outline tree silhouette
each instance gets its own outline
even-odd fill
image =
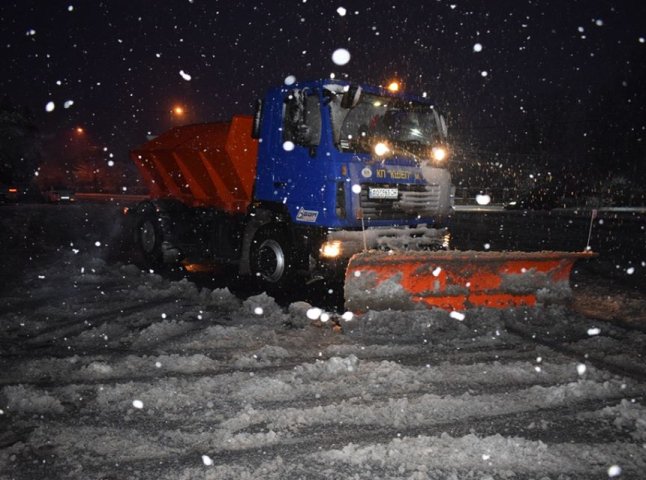
[[[0,102],[0,183],[11,183],[30,184],[40,163],[41,157],[41,144],[38,130],[34,124],[30,112],[25,108],[20,108],[12,104],[6,96]]]

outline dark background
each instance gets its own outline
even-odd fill
[[[68,178],[85,175],[79,164],[87,161],[85,176],[97,169],[114,177],[111,188],[133,184],[133,173],[126,151],[175,124],[228,119],[233,113],[250,113],[253,102],[267,87],[279,84],[290,74],[302,79],[335,76],[382,85],[395,76],[409,91],[428,92],[448,117],[453,148],[452,169],[457,186],[485,189],[512,188],[528,189],[540,183],[566,194],[602,194],[611,177],[612,189],[629,189],[632,201],[640,195],[638,188],[646,177],[645,133],[646,59],[646,2],[589,0],[551,1],[319,1],[311,0],[233,1],[179,0],[159,2],[138,1],[49,1],[19,0],[0,3],[2,65],[0,123],[4,141],[3,166],[18,164],[29,175],[41,164],[41,177],[66,169]],[[5,154],[12,132],[6,125],[15,121],[36,128],[26,137],[38,139],[38,151],[21,155]],[[330,58],[336,48],[346,48],[352,56],[348,65],[336,66]],[[168,112],[177,103],[188,109],[181,119]],[[55,110],[46,112],[48,101],[55,103]],[[336,11],[339,6],[348,10],[343,16]],[[476,43],[483,45],[480,52],[473,51]],[[179,71],[191,75],[186,81]],[[83,127],[82,136],[73,129]]]

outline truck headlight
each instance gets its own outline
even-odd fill
[[[433,159],[439,162],[441,162],[445,160],[448,156],[448,152],[446,148],[441,146],[437,146],[432,148],[431,153]]]
[[[320,249],[321,256],[327,258],[336,258],[340,256],[342,250],[341,245],[341,241],[337,240],[327,241],[323,243]]]
[[[378,142],[374,147],[374,151],[376,155],[381,156],[387,155],[390,151],[390,149],[387,143],[383,142]]]

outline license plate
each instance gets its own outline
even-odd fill
[[[369,188],[368,197],[371,199],[398,199],[398,188]]]

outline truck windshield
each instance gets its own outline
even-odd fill
[[[438,116],[431,105],[388,97],[364,93],[360,101],[354,108],[346,109],[341,106],[341,95],[336,95],[330,103],[335,142],[339,149],[343,151],[362,152],[370,152],[374,144],[378,141],[385,141],[417,155],[435,144],[441,140],[438,125]]]

